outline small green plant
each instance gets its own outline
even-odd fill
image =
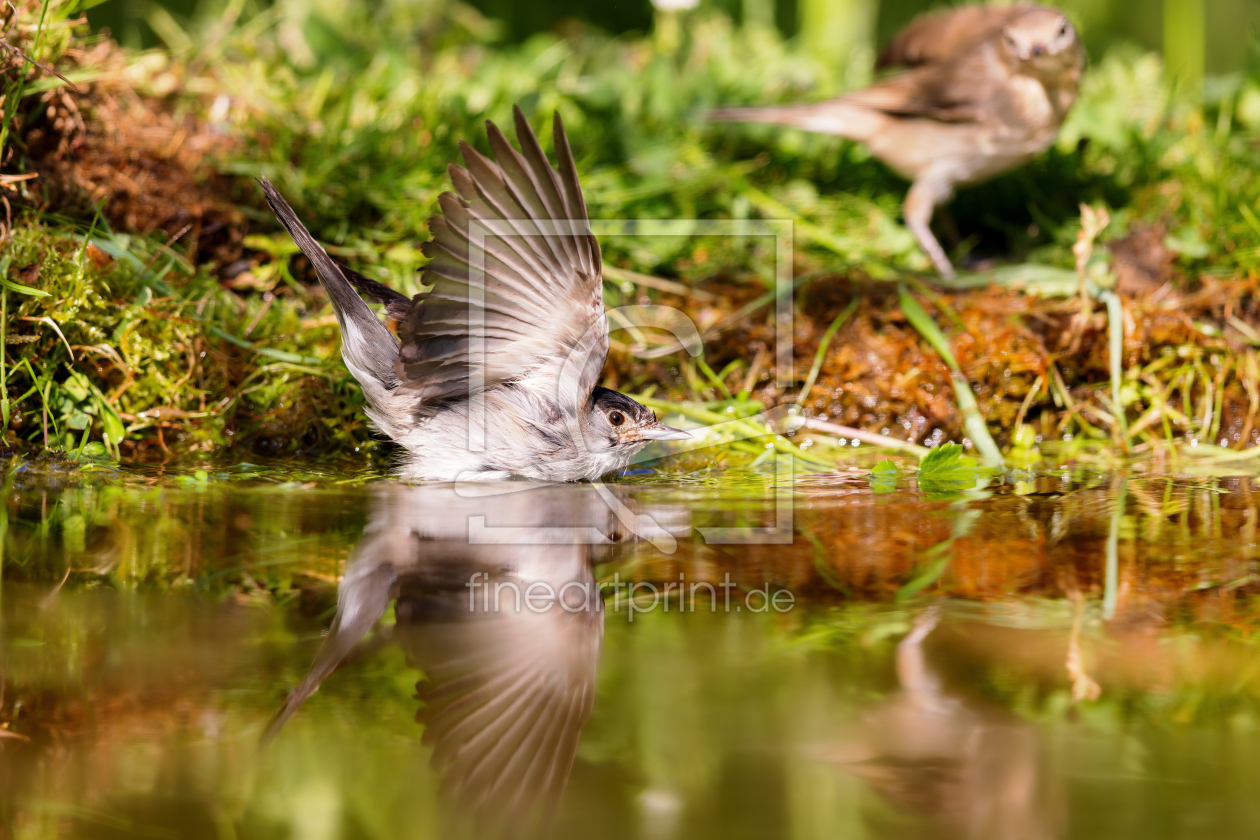
[[[992,467],[980,466],[975,458],[964,455],[964,447],[955,443],[946,443],[933,448],[922,459],[916,476],[919,492],[931,498],[946,499],[961,498],[961,491],[975,488],[978,484],[991,476],[996,470]]]
[[[872,469],[867,478],[874,493],[890,493],[895,491],[898,479],[901,475],[894,463],[888,459],[882,459]]]

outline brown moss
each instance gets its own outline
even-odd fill
[[[100,40],[88,49],[67,51],[59,67],[70,74],[77,68],[91,69],[96,79],[80,84],[77,92],[61,87],[27,99],[16,121],[25,171],[40,175],[26,184],[25,199],[41,209],[91,219],[98,209],[113,230],[145,234],[161,231],[180,242],[189,261],[225,264],[239,258],[247,223],[230,199],[235,179],[217,174],[211,162],[231,150],[232,135],[186,113],[189,98],[171,68],[129,63],[129,57],[111,40]],[[137,76],[167,78],[165,96],[141,94]]]

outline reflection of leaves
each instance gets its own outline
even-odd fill
[[[897,480],[901,475],[891,460],[885,459],[877,463],[868,476],[868,481],[873,492],[878,493],[890,493],[895,491]]]
[[[899,602],[910,599],[924,589],[937,581],[944,572],[952,559],[952,552],[946,552],[942,557],[921,568],[916,577],[899,589],[894,599]]]
[[[937,581],[945,572],[954,556],[954,545],[956,540],[971,533],[981,511],[965,509],[965,503],[957,503],[950,507],[956,511],[949,537],[929,548],[920,554],[920,563],[913,578],[897,591],[894,599],[899,602],[910,599]]]

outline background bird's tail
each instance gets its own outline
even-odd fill
[[[746,108],[726,108],[710,110],[705,116],[709,122],[751,122],[784,125],[808,131],[835,135],[861,141],[865,140],[874,134],[881,124],[884,115],[839,99],[820,103]]]
[[[399,351],[399,343],[362,299],[352,283],[357,280],[377,288],[363,289],[384,302],[391,316],[407,298],[338,265],[312,236],[268,179],[261,177],[258,181],[273,211],[314,267],[320,282],[332,303],[342,334],[342,354],[347,367],[363,389],[370,406],[368,413],[381,431],[396,439],[407,431],[399,426],[397,412],[390,410],[391,398],[398,383],[393,365]]]

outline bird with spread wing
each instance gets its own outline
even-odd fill
[[[494,123],[486,122],[493,162],[464,142],[460,145],[466,166],[448,168],[456,192],[439,196],[441,213],[430,220],[431,239],[422,249],[430,259],[421,281],[431,288],[411,299],[334,261],[316,241],[267,178],[259,179],[269,204],[313,266],[334,307],[342,333],[344,362],[363,388],[374,427],[406,449],[399,476],[414,480],[488,480],[515,476],[554,481],[592,480],[621,469],[650,441],[687,439],[689,434],[660,424],[651,410],[623,394],[597,386],[608,351],[608,325],[603,303],[601,251],[591,231],[574,160],[558,113],[552,126],[558,166],[553,169],[526,118],[515,108],[515,127],[521,150],[517,152]],[[398,326],[397,340],[358,294],[374,297]]]

